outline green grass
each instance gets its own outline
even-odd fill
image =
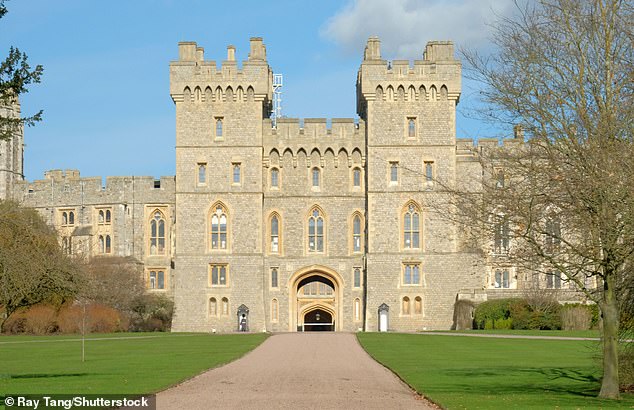
[[[212,335],[208,334],[136,333],[119,333],[87,336],[98,339],[85,341],[86,361],[82,363],[80,336],[73,335],[33,337],[29,336],[10,336],[0,337],[0,395],[13,394],[53,394],[72,393],[95,394],[141,394],[159,391],[202,372],[240,357],[257,346],[267,338],[266,334]],[[114,337],[118,340],[102,340]]]
[[[504,329],[493,329],[489,330],[472,330],[450,331],[441,331],[448,333],[486,334],[518,335],[539,336],[556,336],[590,338],[599,338],[601,336],[598,330],[581,330],[577,331],[557,330],[526,330]]]
[[[628,394],[619,402],[600,400],[595,397],[600,387],[600,372],[598,354],[598,342],[522,339],[483,338],[407,334],[359,333],[358,338],[363,347],[377,360],[391,369],[416,390],[447,409],[532,408],[538,409],[617,408],[634,408],[634,395]]]

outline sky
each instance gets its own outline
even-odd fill
[[[87,1],[83,0],[10,0],[5,3],[9,12],[0,21],[0,56],[5,56],[12,45],[27,53],[31,64],[41,64],[44,68],[42,83],[31,86],[29,93],[21,97],[22,113],[27,116],[43,109],[43,121],[25,130],[25,176],[27,180],[41,179],[45,171],[51,169],[79,169],[82,176],[148,175],[157,177],[175,174],[175,109],[169,94],[169,62],[178,59],[178,41],[195,41],[205,49],[205,59],[219,62],[225,59],[227,44],[236,46],[236,59],[241,62],[247,58],[250,37],[263,37],[267,50],[267,59],[274,72],[283,74],[282,109],[284,117],[323,118],[356,117],[355,81],[367,38],[377,34],[381,40],[381,52],[384,59],[421,59],[425,43],[431,40],[452,40],[459,47],[490,52],[490,25],[498,18],[513,12],[512,0],[243,0],[239,2],[194,0]],[[496,137],[508,132],[472,118],[468,113],[477,105],[478,85],[463,79],[463,90],[458,108],[457,136],[463,138]]]

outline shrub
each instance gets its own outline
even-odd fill
[[[81,333],[82,319],[82,307],[75,305],[65,305],[59,310],[57,321],[60,333]]]
[[[563,330],[587,330],[591,328],[592,318],[592,311],[588,305],[578,304],[567,304],[561,307],[561,326]]]
[[[174,305],[173,301],[163,295],[147,294],[136,299],[133,308],[133,316],[130,323],[130,331],[169,331],[171,327]]]
[[[24,316],[26,320],[26,332],[31,334],[40,335],[48,334],[57,332],[58,328],[56,321],[57,313],[54,307],[47,305],[34,305],[24,312]]]
[[[513,322],[513,329],[542,330],[550,330],[561,329],[561,323],[560,312],[561,306],[554,300],[550,301],[542,300],[537,303],[532,303],[527,299],[518,300],[511,304],[510,309],[510,316]]]
[[[86,331],[92,333],[109,333],[123,331],[127,330],[127,321],[123,320],[121,313],[114,308],[99,304],[92,304],[86,307]]]
[[[493,300],[481,303],[476,308],[474,314],[474,324],[477,329],[488,329],[486,328],[493,329],[498,328],[496,325],[497,321],[507,319],[510,317],[510,305],[516,299],[500,299],[498,300]],[[489,322],[487,326],[487,321]]]

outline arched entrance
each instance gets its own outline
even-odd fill
[[[342,295],[343,283],[339,273],[329,268],[318,265],[313,265],[297,271],[289,280],[290,300],[289,306],[291,319],[289,323],[289,331],[333,331],[342,329]]]

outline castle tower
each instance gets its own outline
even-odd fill
[[[375,330],[379,327],[378,308],[385,303],[389,308],[389,322],[383,325],[391,328],[416,330],[423,328],[449,328],[454,301],[464,275],[463,267],[468,258],[458,255],[455,229],[449,224],[430,206],[430,202],[442,196],[442,184],[452,184],[456,174],[455,152],[456,148],[455,113],[461,90],[461,63],[454,58],[453,43],[434,41],[427,44],[422,59],[411,63],[406,60],[395,60],[390,63],[381,58],[379,38],[371,37],[367,43],[357,82],[357,110],[360,117],[366,120],[367,152],[367,201],[368,225],[366,330]]]
[[[13,189],[15,182],[24,180],[23,169],[24,135],[22,126],[19,126],[18,130],[13,133],[13,137],[7,140],[0,140],[0,200],[13,198]],[[11,118],[20,118],[20,105],[17,101],[10,106],[0,106],[0,116]]]
[[[241,68],[237,65],[234,46],[227,46],[227,57],[218,69],[215,61],[205,61],[203,48],[192,42],[179,43],[179,59],[170,63],[170,93],[176,107],[176,239],[174,293],[176,309],[173,330],[202,331],[235,331],[238,325],[237,312],[239,307],[250,308],[250,315],[260,322],[248,322],[249,328],[261,330],[263,326],[261,225],[262,217],[262,149],[263,119],[268,118],[272,95],[272,72],[266,60],[266,50],[261,38],[251,38],[249,55]]]

